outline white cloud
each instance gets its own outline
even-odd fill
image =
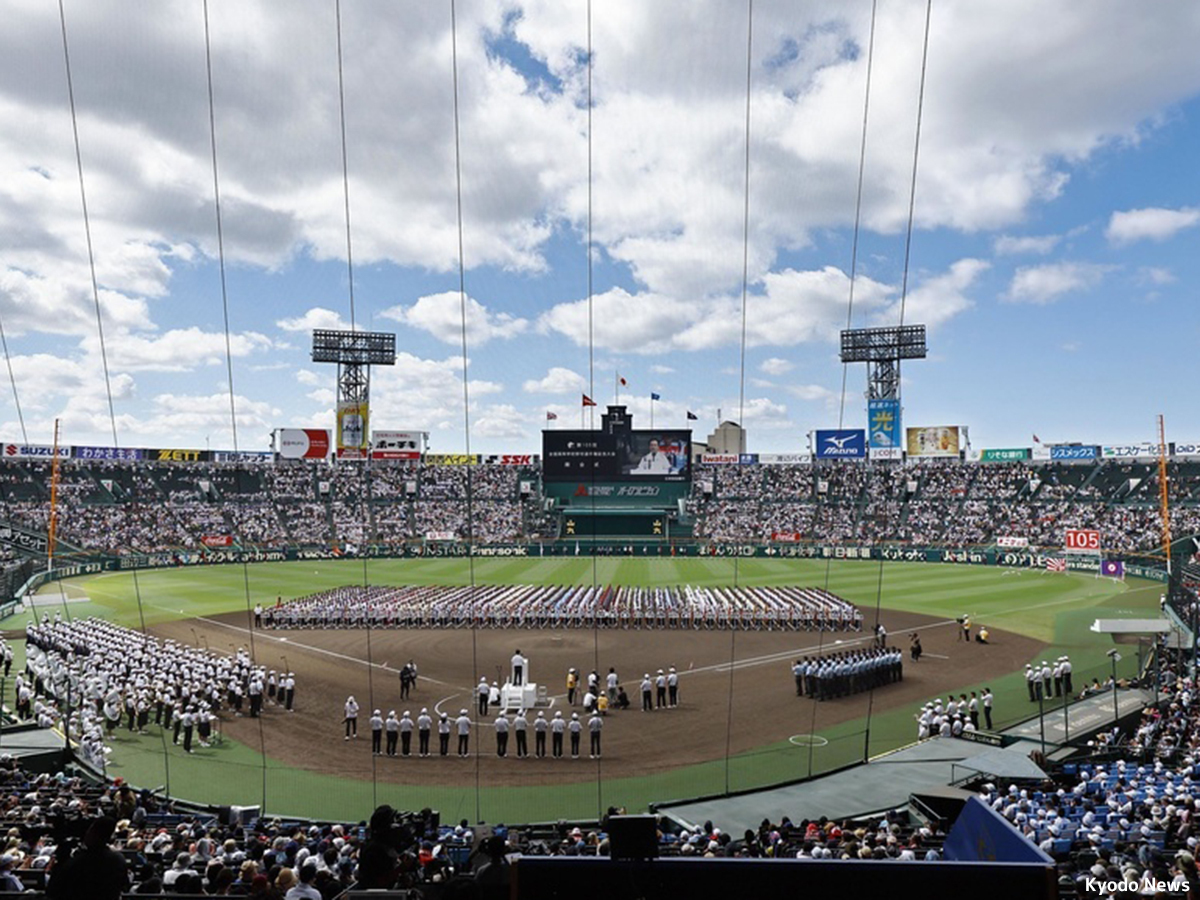
[[[659,364],[652,364],[649,368],[653,374],[675,374],[676,369],[670,366]]]
[[[224,365],[226,361],[226,338],[223,333],[207,332],[193,326],[188,328],[171,330],[159,335],[119,333],[106,333],[105,348],[109,365],[113,370],[142,371],[185,372],[202,365]],[[229,335],[229,355],[235,358],[246,357],[269,348],[272,343],[264,336],[253,332]],[[88,352],[97,353],[100,345],[98,339],[89,335],[81,344]]]
[[[827,404],[836,403],[838,394],[820,385],[809,384],[789,385],[787,391],[802,400],[809,401],[823,401]]]
[[[155,396],[153,414],[133,429],[141,436],[162,436],[175,440],[180,432],[220,434],[221,441],[214,446],[232,447],[230,427],[230,397],[226,392],[207,395],[180,395],[167,393]],[[240,445],[242,435],[259,435],[273,426],[281,410],[270,403],[235,394],[234,403]]]
[[[462,300],[458,292],[444,292],[423,297],[410,307],[398,306],[382,311],[382,316],[425,331],[444,343],[461,344],[464,312]],[[468,347],[482,345],[493,339],[508,339],[524,332],[530,327],[528,321],[508,314],[491,312],[475,299],[468,296],[465,301],[465,312]]]
[[[1042,266],[1018,268],[1013,277],[1005,298],[1011,302],[1038,304],[1049,304],[1065,294],[1079,291],[1098,286],[1109,268],[1103,265],[1071,262],[1064,262]]]
[[[1152,267],[1148,266],[1139,268],[1137,275],[1140,283],[1148,284],[1156,286],[1163,286],[1175,283],[1179,280],[1170,269],[1162,267]]]
[[[572,370],[561,367],[552,367],[542,379],[524,381],[523,390],[528,393],[564,394],[584,390],[586,382],[583,376]]]
[[[972,303],[966,293],[979,277],[990,268],[990,264],[982,260],[968,258],[955,261],[947,272],[928,277],[911,290],[904,304],[904,323],[921,323],[931,329],[939,327],[971,307]],[[899,321],[899,301],[893,303],[888,312],[880,317],[880,325]]]
[[[651,354],[680,350],[699,351],[738,344],[742,331],[741,299],[731,297],[686,301],[658,294],[631,294],[619,287],[593,297],[591,335],[596,347],[623,352]],[[799,271],[788,269],[764,275],[761,291],[747,297],[746,346],[789,346],[822,341],[835,342],[844,326],[850,279],[836,267],[827,266],[819,270]],[[971,306],[964,292],[989,265],[981,260],[966,259],[955,262],[947,272],[929,277],[910,292],[906,307],[909,320],[940,325]],[[542,315],[537,326],[544,332],[559,332],[581,346],[588,346],[589,307],[586,300],[558,304]],[[888,318],[899,314],[895,288],[861,275],[855,287],[855,307],[865,316]]]
[[[323,384],[328,381],[328,375],[322,375],[311,370],[307,369],[297,369],[294,377],[299,384],[310,386],[315,386]]]
[[[522,424],[523,417],[514,406],[508,404],[484,405],[474,414],[472,424],[473,434],[480,437],[518,441],[527,441],[528,434]],[[529,422],[530,426],[536,430],[542,426],[542,421]]]
[[[1184,208],[1180,209],[1148,208],[1114,212],[1111,217],[1105,233],[1108,240],[1113,244],[1124,245],[1142,240],[1165,241],[1182,231],[1200,224],[1200,208]]]
[[[792,370],[794,366],[790,361],[776,357],[772,357],[763,361],[760,365],[760,370],[769,375],[774,377],[778,377]]]
[[[994,240],[993,247],[994,252],[999,256],[1016,255],[1046,255],[1056,248],[1061,241],[1061,236],[1057,235],[1027,236],[1019,236],[1001,235]]]
[[[321,307],[311,307],[300,316],[281,319],[276,321],[276,325],[284,331],[295,332],[309,332],[320,329],[333,330],[349,330],[349,323],[341,317],[340,313]]]

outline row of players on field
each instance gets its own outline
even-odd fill
[[[474,725],[465,707],[455,719],[441,711],[435,720],[427,708],[423,708],[415,720],[407,709],[398,717],[393,709],[385,718],[377,708],[368,719],[373,754],[409,757],[413,751],[413,733],[417,735],[416,756],[432,757],[431,741],[434,734],[438,736],[437,755],[449,756],[451,736],[456,737],[456,754],[460,757],[470,756],[470,736]],[[585,723],[576,711],[568,719],[558,710],[549,719],[543,711],[538,712],[531,723],[525,711],[521,710],[511,719],[502,712],[493,722],[497,757],[507,757],[510,733],[514,736],[516,758],[529,757],[528,733],[532,729],[534,736],[533,757],[544,758],[547,753],[547,735],[550,735],[550,753],[553,758],[562,758],[564,754],[564,738],[569,738],[570,758],[579,758],[581,736],[585,728],[589,734],[589,757],[600,758],[603,720],[599,711],[593,711]],[[351,695],[345,703],[345,741],[357,739],[360,706]]]
[[[772,630],[861,630],[863,614],[847,601],[817,587],[642,587],[579,585],[555,586],[363,586],[339,587],[284,603],[281,597],[274,607],[255,606],[255,626],[272,628],[419,627],[487,627],[657,628]]]

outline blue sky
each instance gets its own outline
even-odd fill
[[[536,451],[548,409],[562,426],[579,425],[581,392],[611,403],[615,372],[629,381],[621,397],[645,426],[654,390],[656,425],[682,425],[692,409],[700,438],[722,417],[744,422],[753,452],[804,450],[810,429],[865,424],[865,369],[850,368],[844,398],[835,338],[846,322],[871,4],[755,2],[750,77],[749,194],[746,190],[746,5],[712,0],[594,3],[591,136],[592,340],[588,343],[588,217],[587,22],[584,2],[460,2],[456,5],[469,415],[465,414],[449,3],[348,0],[341,4],[355,325],[397,333],[398,365],[373,373],[373,427],[430,431],[433,450],[464,450],[481,452]],[[0,236],[0,313],[14,378],[0,367],[0,438],[21,440],[13,384],[30,442],[49,442],[56,417],[68,444],[112,443],[108,388],[120,445],[231,448],[230,369],[239,449],[264,449],[273,427],[333,427],[334,370],[308,362],[312,327],[350,327],[334,3],[210,1],[215,132],[230,326],[228,359],[220,282],[201,3],[191,0],[136,5],[100,0],[64,4],[109,378],[106,388],[87,255],[57,7],[30,0],[0,0]],[[1027,446],[1031,440],[1130,443],[1152,440],[1162,412],[1170,440],[1200,441],[1200,409],[1192,398],[1199,273],[1200,7],[1184,1],[1157,3],[1152,16],[1130,3],[934,0],[904,323],[928,325],[930,358],[903,366],[905,425],[968,425],[974,448]],[[853,326],[899,322],[925,5],[881,2],[876,23]],[[740,345],[744,259],[748,300],[744,380]]]

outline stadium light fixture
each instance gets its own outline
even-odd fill
[[[846,329],[841,332],[840,360],[844,363],[868,362],[868,399],[897,399],[899,395],[899,364],[901,360],[926,358],[927,352],[925,325],[910,325],[875,328]]]

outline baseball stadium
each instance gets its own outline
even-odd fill
[[[285,17],[271,4],[171,0],[139,14],[107,0],[94,5],[14,3],[0,108],[14,126],[0,143],[0,335],[0,643],[0,890],[56,900],[229,895],[284,900],[757,896],[778,892],[1052,898],[1195,895],[1200,800],[1195,693],[1200,617],[1200,444],[1184,441],[1195,406],[1164,385],[1186,384],[1190,324],[1142,346],[1148,315],[1108,313],[1116,293],[1173,315],[1195,259],[1166,249],[1200,215],[1130,176],[1114,194],[1077,184],[1179,143],[1200,88],[1191,47],[1171,50],[1198,22],[1181,8],[1148,25],[1070,11],[1026,47],[1018,16],[996,3],[796,10],[793,4],[545,4],[475,0],[418,5],[306,0]],[[1097,62],[1076,48],[1141,28],[1162,59]],[[1060,298],[1090,291],[1104,315],[1058,314]],[[1102,85],[1093,111],[1074,83]]]

